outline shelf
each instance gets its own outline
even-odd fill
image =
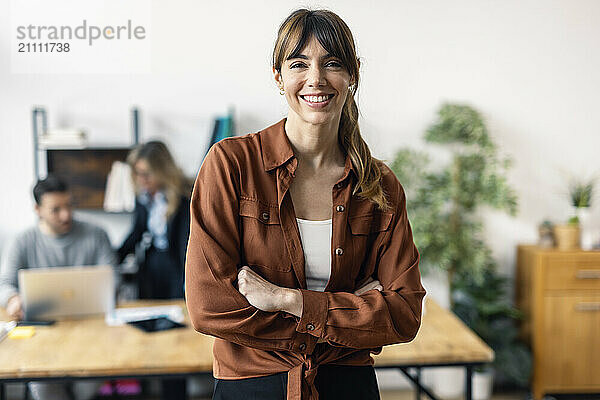
[[[46,150],[47,164],[47,171],[61,177],[68,184],[73,198],[74,206],[79,209],[85,209],[102,210],[107,177],[115,160],[124,162],[130,150],[129,146],[120,148],[103,148]]]
[[[130,145],[122,144],[87,144],[82,146],[72,145],[40,146],[38,150],[106,150],[121,149],[126,148],[131,149]]]
[[[53,173],[61,177],[69,185],[75,207],[84,211],[94,211],[103,212],[104,194],[107,178],[114,162],[119,161],[125,162],[127,156],[133,147],[139,143],[139,111],[135,106],[131,110],[131,130],[133,138],[133,145],[110,143],[106,143],[54,144],[43,146],[39,139],[48,132],[48,122],[47,113],[44,107],[37,106],[32,109],[32,125],[35,179],[39,179],[44,176],[39,166],[46,166],[46,173]],[[113,214],[121,214],[119,211]]]

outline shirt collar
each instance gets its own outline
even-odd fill
[[[141,190],[138,200],[144,205],[149,205],[154,202],[166,202],[166,198],[165,194],[161,191],[157,191],[154,195],[151,195],[148,191],[144,190]]]
[[[286,118],[285,118],[260,132],[262,157],[265,171],[269,171],[278,167],[284,164],[294,156],[292,147],[286,134],[285,133],[285,126]]]
[[[269,171],[281,166],[294,157],[293,149],[285,132],[285,126],[286,118],[283,118],[282,120],[260,132],[262,157],[265,171]],[[345,159],[345,167],[343,175],[338,182],[343,181],[351,171],[357,176],[355,169],[348,154]]]

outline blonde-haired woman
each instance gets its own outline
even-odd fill
[[[141,246],[144,252],[143,257],[138,257],[142,262],[139,275],[139,298],[156,298],[160,299],[183,298],[183,275],[187,242],[189,231],[189,185],[181,170],[176,164],[166,145],[159,141],[150,141],[133,149],[128,156],[127,161],[131,168],[137,194],[135,207],[133,228],[118,252],[121,262],[128,253],[134,252],[137,246]]]
[[[189,234],[189,183],[175,162],[166,145],[159,141],[151,141],[137,147],[130,152],[127,160],[132,169],[132,173],[137,193],[132,230],[118,251],[120,263],[128,254],[136,252],[139,270],[138,275],[139,299],[169,299],[184,298],[184,270],[187,242]],[[162,382],[163,399],[186,399],[186,379],[169,379]]]
[[[191,200],[191,228],[186,263],[186,299],[191,321],[197,331],[215,336],[213,375],[217,378],[213,399],[379,399],[371,352],[380,352],[381,346],[412,340],[419,329],[424,291],[420,281],[419,254],[414,244],[406,210],[406,199],[401,185],[386,164],[372,157],[358,127],[358,109],[354,99],[359,81],[359,63],[352,34],[344,21],[332,11],[299,9],[287,17],[281,24],[273,53],[273,76],[290,109],[286,118],[260,132],[224,140],[213,146],[205,159],[196,180]]]

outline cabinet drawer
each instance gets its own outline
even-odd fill
[[[600,253],[592,253],[583,255],[552,255],[547,257],[546,269],[544,270],[545,290],[562,290],[566,289],[585,290],[600,290]]]

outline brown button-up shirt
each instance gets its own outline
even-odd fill
[[[288,400],[317,399],[314,381],[318,364],[373,365],[371,354],[381,352],[381,346],[413,340],[420,326],[422,299],[425,293],[420,281],[419,258],[407,216],[404,190],[394,174],[385,164],[379,163],[385,173],[381,181],[391,203],[390,211],[380,211],[374,203],[351,194],[357,180],[350,158],[346,156],[344,174],[332,188],[331,276],[323,293],[307,290],[302,246],[289,188],[293,180],[298,163],[284,129],[284,120],[260,132],[222,140],[210,149],[197,176],[191,201],[191,223],[186,265],[186,301],[192,324],[198,332],[215,336],[213,374],[218,379],[238,379],[288,372]],[[265,312],[253,307],[237,289],[237,269],[246,264],[267,280],[279,286],[300,289],[303,297],[303,312],[300,318],[284,312]],[[370,277],[379,280],[384,291],[371,290],[359,296],[352,294]],[[326,342],[317,344],[320,337]]]

